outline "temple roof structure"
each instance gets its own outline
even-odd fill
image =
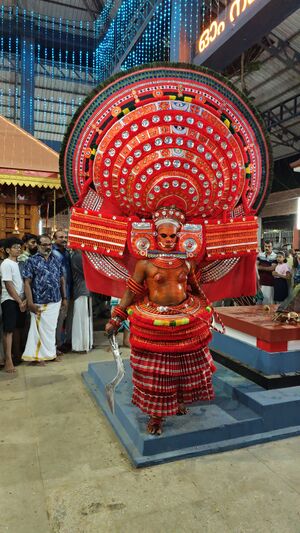
[[[61,188],[59,173],[59,154],[15,124],[4,117],[0,115],[1,158],[0,156],[0,184],[24,185],[33,187],[59,189]]]

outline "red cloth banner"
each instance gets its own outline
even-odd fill
[[[256,281],[257,277],[256,270],[256,256],[253,254],[246,256],[242,256],[237,264],[232,269],[230,272],[218,280],[208,283],[202,285],[200,280],[200,284],[208,299],[213,302],[226,298],[236,298],[242,296],[246,296],[255,295],[257,291]]]
[[[213,302],[226,298],[235,298],[243,296],[255,295],[257,291],[256,284],[256,256],[251,254],[247,256],[242,256],[237,264],[232,268],[230,272],[218,280],[209,283],[201,284],[200,278],[200,285],[209,300]],[[110,296],[122,297],[126,287],[126,280],[119,280],[108,277],[98,271],[86,257],[83,252],[83,261],[85,277],[88,289],[94,292]],[[131,265],[130,274],[132,274],[134,265]]]

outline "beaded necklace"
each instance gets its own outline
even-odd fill
[[[176,268],[183,265],[184,261],[184,259],[175,258],[169,257],[158,257],[154,259],[151,259],[151,263],[155,266],[164,269],[169,269]]]

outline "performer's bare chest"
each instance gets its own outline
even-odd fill
[[[156,284],[160,286],[169,286],[175,284],[186,284],[190,268],[189,263],[183,260],[176,259],[176,260],[168,259],[170,260],[165,259],[162,261],[156,259],[149,261],[147,276],[147,281],[151,283]]]

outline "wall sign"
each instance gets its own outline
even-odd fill
[[[235,22],[240,18],[242,14],[246,12],[249,8],[256,0],[234,0],[228,7],[225,11],[225,18],[222,20],[214,20],[210,26],[205,30],[202,33],[199,40],[199,52],[201,53],[208,48],[210,44],[214,42],[217,37],[223,32],[228,25],[234,26]]]

